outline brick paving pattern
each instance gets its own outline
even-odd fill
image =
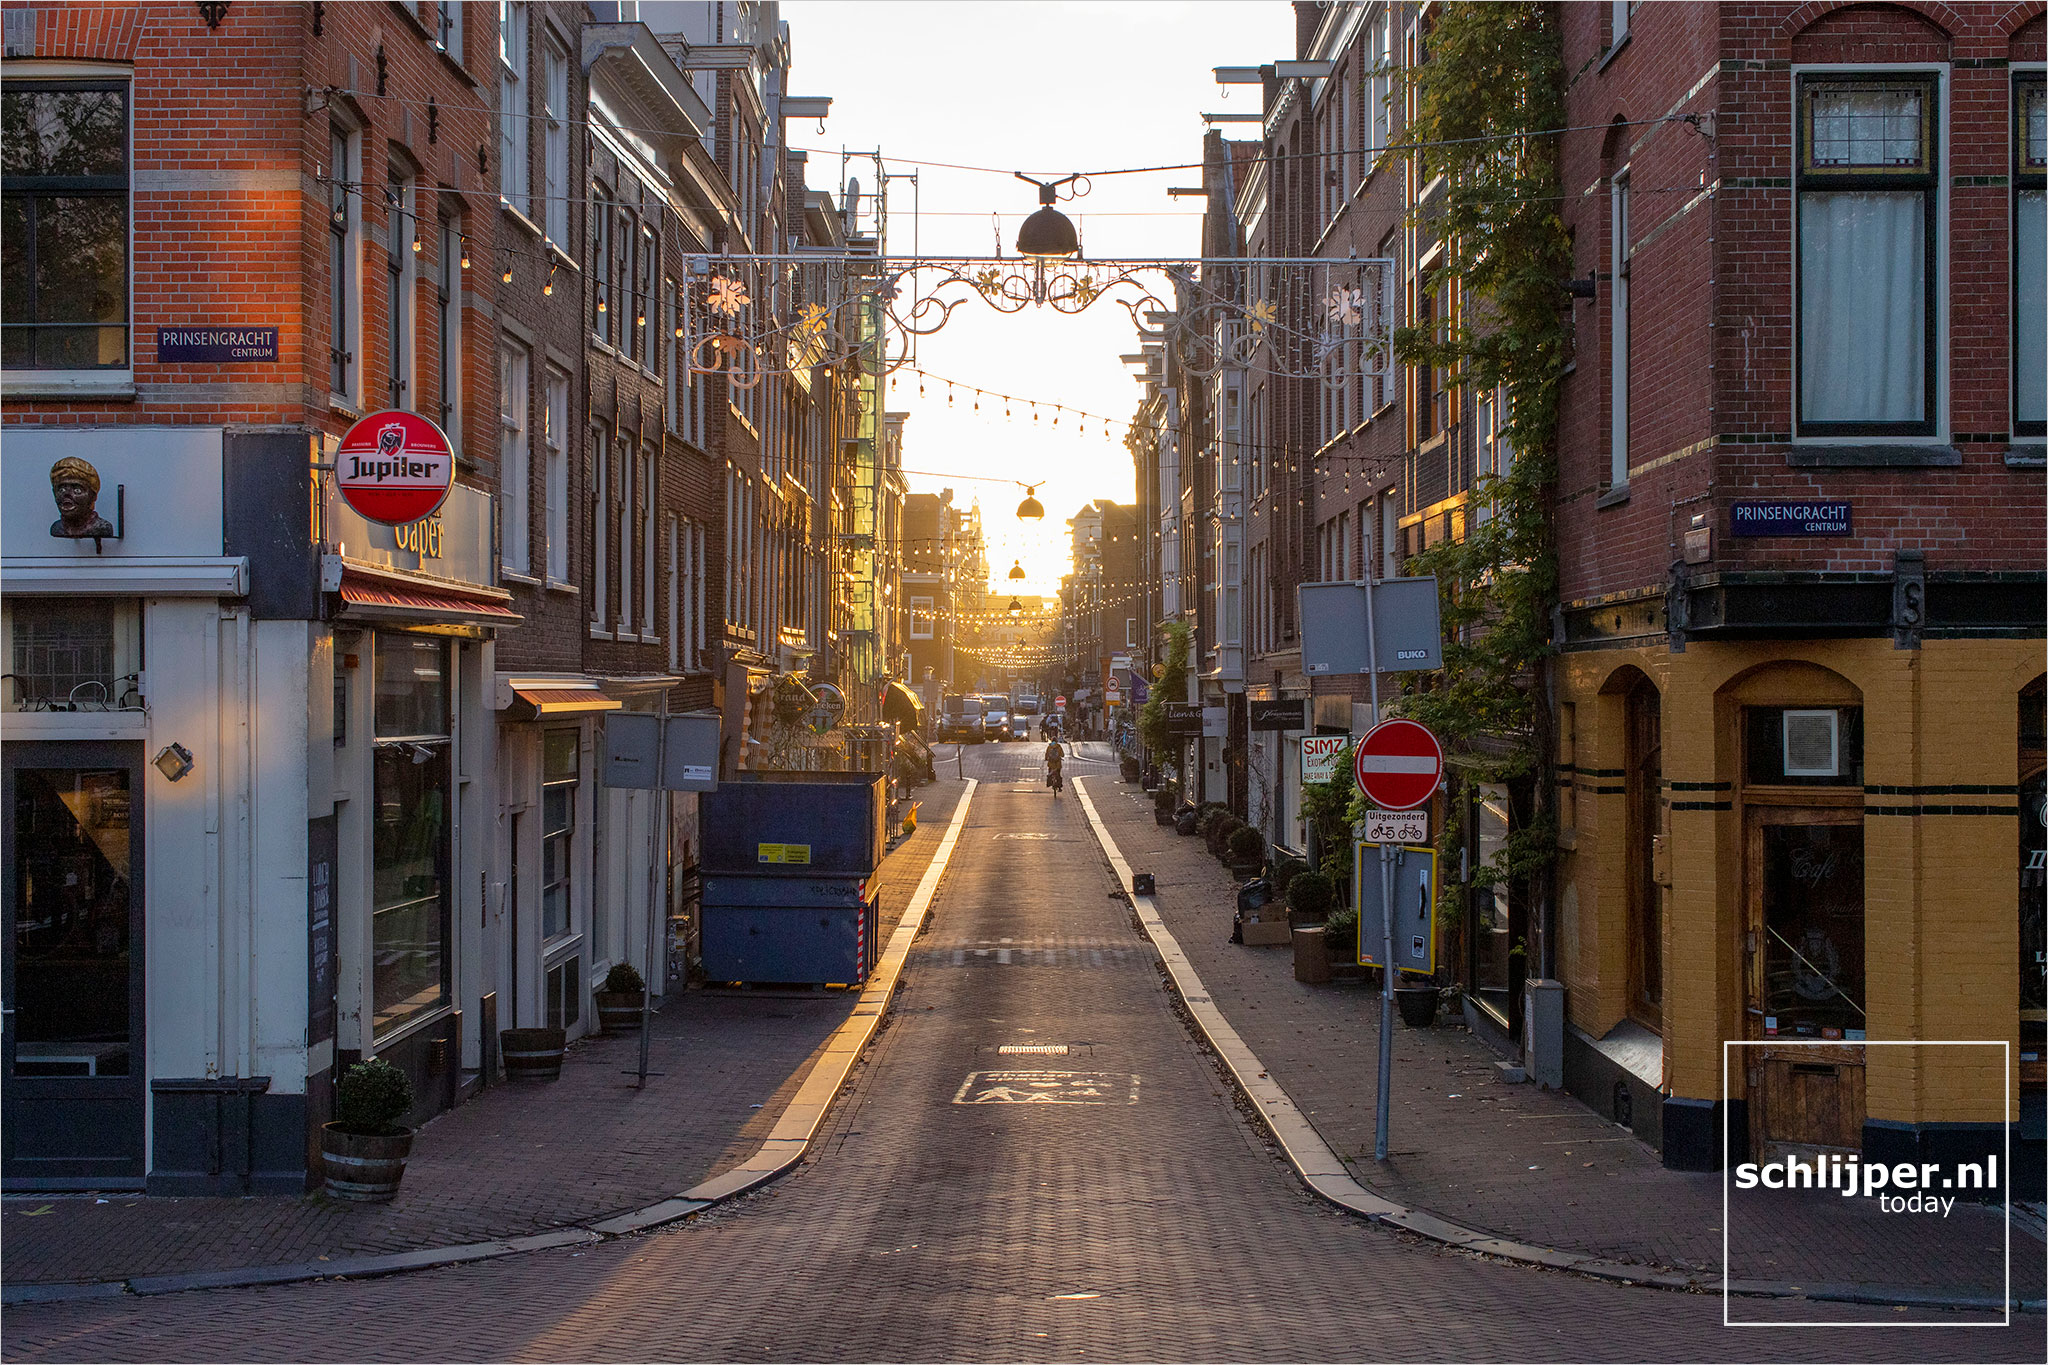
[[[814,1063],[825,1039],[850,1015],[855,992],[684,991],[654,1016],[648,1087],[637,1090],[638,1035],[587,1038],[572,1044],[559,1081],[543,1084],[500,1084],[422,1127],[398,1199],[387,1205],[348,1205],[321,1197],[150,1199],[133,1196],[11,1196],[0,1202],[9,1283],[47,1283],[297,1263],[505,1238],[585,1223],[672,1196],[751,1157]],[[886,860],[879,877],[882,937],[892,932],[936,848],[965,783],[951,777],[921,789],[921,824]]]
[[[1228,942],[1236,883],[1200,842],[1155,824],[1149,796],[1122,782],[1090,783],[1098,809],[1132,869],[1156,874],[1159,912],[1194,964],[1218,1006],[1358,1180],[1382,1196],[1463,1224],[1551,1247],[1663,1268],[1719,1272],[1722,1268],[1722,1176],[1666,1170],[1654,1149],[1562,1093],[1502,1082],[1494,1068],[1495,1054],[1461,1025],[1445,1022],[1423,1031],[1397,1024],[1389,1162],[1373,1161],[1379,1002],[1378,990],[1355,985],[1308,986],[1293,981],[1291,949],[1235,946]],[[1946,1220],[1881,1213],[1873,1200],[1758,1192],[1733,1206],[1728,1237],[1733,1277],[1811,1284],[1878,1283],[1996,1296],[2004,1291],[2004,1222],[1999,1209],[1958,1204]],[[2041,1242],[2016,1226],[2013,1252],[2015,1293],[2040,1298]]]
[[[19,1360],[411,1359],[1000,1360],[1685,1359],[2038,1359],[2040,1331],[1723,1331],[1717,1298],[1628,1288],[1460,1255],[1337,1212],[1309,1196],[1236,1107],[1215,1065],[1184,1028],[1075,803],[991,781],[979,790],[920,954],[1011,940],[1011,962],[972,969],[917,965],[805,1164],[784,1180],[681,1225],[600,1245],[383,1279],[21,1307],[10,1313],[6,1355]],[[969,1073],[999,1069],[1137,1076],[1138,1102],[957,1102]],[[1102,944],[1124,958],[1070,962],[1065,947]],[[1868,1311],[1816,1303],[1809,1318],[1848,1320]],[[1063,1044],[1069,1055],[1004,1054],[1001,1047]],[[967,764],[1008,777],[1000,749]],[[1048,840],[997,840],[1011,830],[1050,833]]]

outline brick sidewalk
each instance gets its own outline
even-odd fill
[[[298,1263],[507,1238],[595,1221],[675,1194],[742,1163],[754,1152],[859,996],[852,991],[734,993],[689,991],[655,1014],[648,1087],[635,1089],[638,1036],[585,1038],[571,1045],[560,1080],[543,1085],[500,1084],[422,1127],[398,1198],[388,1205],[347,1205],[320,1196],[168,1199],[123,1195],[13,1195],[0,1202],[8,1282],[16,1284],[84,1281]],[[880,874],[882,937],[891,933],[935,851],[964,784],[948,775],[916,792],[923,804],[918,831],[888,856]]]
[[[1720,1272],[1723,1258],[1723,1176],[1666,1170],[1654,1149],[1564,1094],[1501,1081],[1494,1054],[1458,1022],[1421,1030],[1396,1025],[1389,1161],[1373,1160],[1379,995],[1356,986],[1307,986],[1293,980],[1291,950],[1229,944],[1236,883],[1201,843],[1154,824],[1150,796],[1123,782],[1096,779],[1087,785],[1130,867],[1157,877],[1156,906],[1226,1017],[1360,1183],[1389,1199],[1470,1227],[1552,1248],[1665,1269]],[[1948,1219],[1880,1213],[1875,1201],[1819,1193],[1804,1199],[1761,1191],[1732,1207],[1728,1239],[1733,1277],[1809,1284],[1879,1283],[1966,1294],[1999,1294],[2003,1287],[2005,1226],[1999,1210],[1959,1204]],[[2014,1295],[2039,1299],[2042,1245],[2018,1224],[2013,1236]]]

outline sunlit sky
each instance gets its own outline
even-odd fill
[[[1017,169],[1048,180],[1075,171],[1199,162],[1203,112],[1258,113],[1257,87],[1218,87],[1210,68],[1259,64],[1292,56],[1292,13],[1284,0],[1158,0],[1151,2],[931,0],[783,0],[793,48],[792,94],[834,97],[823,135],[812,120],[787,121],[791,145],[809,151],[810,186],[837,190],[841,149],[884,153],[891,179],[888,252],[987,256],[996,246],[991,214],[1000,215],[1004,255],[1013,255],[1017,227],[1037,206],[1036,190],[1009,175]],[[1069,565],[1066,519],[1090,499],[1132,500],[1135,476],[1121,437],[1142,391],[1118,356],[1138,349],[1129,314],[1107,299],[1076,316],[1036,308],[1005,316],[970,298],[943,329],[918,344],[918,367],[930,374],[1041,402],[1035,425],[1028,405],[980,399],[958,390],[949,409],[945,384],[903,370],[893,377],[888,408],[912,414],[905,431],[905,463],[916,491],[953,487],[955,504],[982,503],[992,576],[1006,589],[1010,563],[1022,559],[1026,591],[1052,593]],[[1169,198],[1168,187],[1199,185],[1199,170],[1095,178],[1087,196],[1060,206],[1079,226],[1084,254],[1099,257],[1190,256],[1198,249],[1199,201]],[[1037,482],[1047,518],[1033,525],[1013,516],[1023,489],[964,476]],[[866,193],[874,186],[871,161],[850,164]],[[1119,419],[1106,434],[1100,421],[1075,418],[1072,409]],[[938,168],[930,162],[997,168],[996,174]],[[1251,125],[1221,125],[1230,138],[1256,134]],[[1067,405],[1055,430],[1049,404]]]

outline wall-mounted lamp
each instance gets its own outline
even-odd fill
[[[151,762],[167,780],[176,783],[191,773],[194,767],[194,759],[190,751],[180,744],[174,742],[165,746]]]

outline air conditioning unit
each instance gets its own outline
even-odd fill
[[[1840,776],[1839,711],[1832,709],[1786,710],[1783,714],[1783,774],[1787,777],[1836,777]]]

